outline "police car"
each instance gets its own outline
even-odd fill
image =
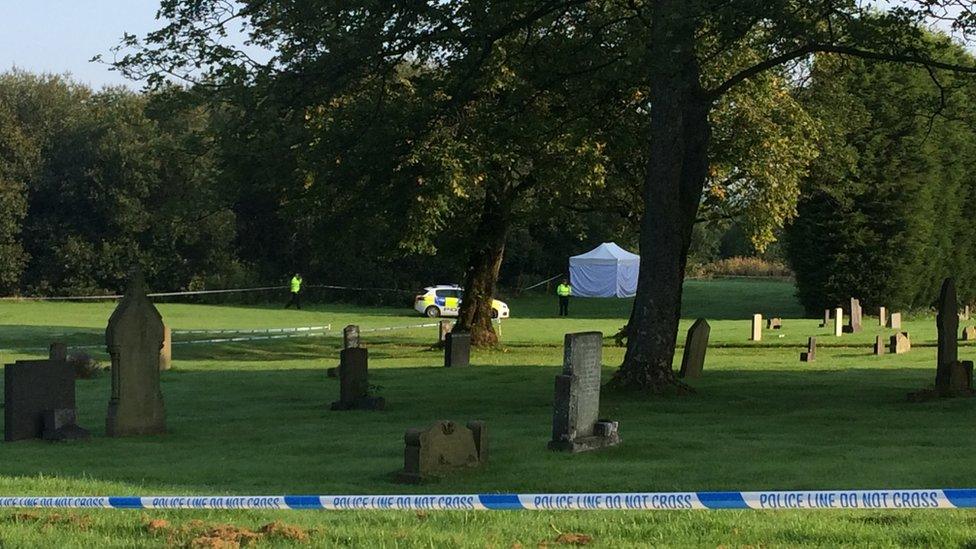
[[[415,297],[414,304],[414,309],[428,317],[457,317],[463,295],[463,288],[456,285],[438,285],[424,288],[424,293]],[[492,300],[492,318],[508,318],[510,314],[508,304],[498,300]]]

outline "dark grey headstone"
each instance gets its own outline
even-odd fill
[[[444,354],[444,367],[467,367],[470,363],[470,333],[452,331],[446,336]]]
[[[42,437],[44,430],[44,410],[75,408],[75,377],[73,369],[64,361],[34,360],[32,361],[20,361],[6,365],[4,372],[5,384],[4,388],[5,400],[4,412],[5,424],[5,441],[12,441]]]
[[[563,372],[555,378],[555,392],[552,428],[552,439],[549,443],[549,449],[556,450],[578,452],[614,445],[620,441],[615,428],[610,435],[602,436],[596,432],[596,423],[610,421],[600,419],[599,415],[602,363],[602,332],[585,332],[565,335]]]
[[[703,369],[708,343],[710,331],[710,327],[705,319],[697,319],[693,325],[688,329],[679,376],[681,378],[696,378],[701,377]]]
[[[373,397],[369,395],[368,369],[368,352],[366,348],[360,347],[344,349],[340,352],[340,365],[338,369],[338,374],[340,386],[340,400],[332,403],[331,408],[335,410],[374,409],[383,409],[386,401],[380,397]]]
[[[343,330],[343,349],[356,348],[360,347],[360,331],[358,325],[347,325]]]
[[[809,337],[808,340],[807,352],[801,352],[800,359],[801,362],[814,362],[816,358],[816,337]]]
[[[137,270],[130,279],[125,295],[111,316],[106,331],[106,343],[111,362],[112,391],[106,421],[106,434],[111,437],[166,433],[164,404],[160,383],[160,354],[164,339],[164,327],[161,315],[146,295],[143,277]]]

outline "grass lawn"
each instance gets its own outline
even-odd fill
[[[502,323],[503,350],[474,353],[472,369],[444,370],[440,352],[431,349],[436,327],[362,334],[370,353],[371,381],[389,404],[384,412],[330,412],[327,405],[338,397],[338,383],[323,371],[337,363],[341,326],[354,322],[364,329],[426,322],[406,309],[321,305],[299,312],[269,306],[158,305],[172,329],[262,328],[333,324],[332,336],[230,344],[174,346],[174,370],[162,374],[169,432],[166,436],[108,439],[103,436],[109,377],[77,381],[79,422],[94,433],[90,443],[58,445],[32,441],[0,444],[0,495],[314,494],[917,488],[976,487],[972,464],[976,443],[976,403],[960,399],[909,405],[904,393],[929,385],[934,377],[934,319],[913,316],[905,321],[914,349],[906,355],[877,357],[870,354],[875,335],[891,333],[865,318],[865,333],[835,338],[815,320],[803,319],[788,283],[744,281],[687,282],[683,331],[697,317],[708,318],[713,330],[703,379],[693,381],[696,396],[651,398],[603,393],[602,416],[620,420],[621,446],[574,456],[548,452],[553,380],[562,358],[562,334],[597,329],[610,336],[626,321],[628,300],[573,300],[570,319],[555,319],[555,300],[547,297],[510,298],[513,318]],[[872,545],[976,546],[976,514],[965,511],[838,511],[516,512],[102,511],[0,511],[0,542],[4,546],[185,546],[229,540],[248,542],[250,533],[276,520],[253,543],[282,545],[527,547],[571,540],[570,532],[590,536],[590,546],[727,546]],[[421,487],[393,484],[391,475],[402,466],[403,432],[437,419],[483,419],[489,424],[490,465]],[[3,362],[33,357],[54,338],[81,344],[99,344],[113,304],[0,302],[0,345]],[[763,342],[748,342],[752,312],[784,317],[783,331],[766,331]],[[817,362],[802,365],[797,356],[811,334],[819,337]],[[607,379],[624,354],[609,341],[603,353]],[[960,357],[970,359],[976,350],[963,346]]]

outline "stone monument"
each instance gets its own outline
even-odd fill
[[[438,324],[438,344],[442,345],[446,342],[447,336],[453,328],[455,322],[448,320],[440,320]]]
[[[159,360],[159,368],[164,371],[172,368],[172,335],[170,327],[164,324],[163,331],[163,343],[160,351]]]
[[[165,409],[160,386],[160,352],[163,346],[164,328],[161,315],[146,295],[144,279],[140,271],[135,271],[131,276],[124,296],[110,318],[106,331],[107,350],[111,358],[111,379],[112,389],[106,421],[106,434],[111,437],[166,433]]]
[[[885,345],[883,337],[877,334],[874,346],[874,355],[885,355]]]
[[[75,372],[63,357],[67,352],[62,344],[52,344],[51,349],[51,359],[20,361],[4,366],[4,389],[5,401],[4,408],[5,428],[4,437],[7,442],[35,438],[45,438],[51,440],[84,439],[89,437],[88,432],[74,424],[75,396]],[[70,409],[73,428],[60,434],[65,436],[60,436],[45,423],[46,415]]]
[[[862,331],[863,327],[862,328],[863,312],[859,300],[855,298],[850,298],[850,312],[849,325],[845,327],[843,331],[849,333],[858,333]]]
[[[888,321],[888,327],[895,330],[901,330],[902,316],[900,312],[895,312],[890,314]]]
[[[808,343],[806,352],[801,352],[800,357],[800,362],[814,362],[816,358],[816,337],[808,337]]]
[[[358,348],[360,345],[360,328],[356,325],[347,325],[343,330],[343,349]]]
[[[338,374],[340,385],[340,399],[331,405],[331,410],[382,410],[385,406],[385,398],[369,396],[368,369],[368,349],[361,347],[344,348],[340,353],[340,365],[338,369]]]
[[[908,332],[897,332],[890,337],[889,351],[893,354],[901,354],[909,352],[911,350],[910,337]]]
[[[824,312],[823,322],[819,326],[825,328],[829,326],[830,320],[831,320],[830,309],[825,309]]]
[[[752,321],[752,331],[751,335],[750,340],[755,341],[761,341],[762,337],[762,314],[754,314]]]
[[[444,367],[467,367],[470,363],[470,333],[466,332],[458,332],[452,331],[446,335],[444,354]]]
[[[834,334],[837,338],[841,336],[843,332],[843,308],[836,308],[834,318]]]
[[[486,423],[479,421],[471,421],[465,427],[450,421],[438,421],[426,429],[410,429],[405,433],[404,469],[397,475],[398,481],[406,483],[418,483],[447,474],[460,469],[473,468],[486,464],[488,458],[488,441]]]
[[[705,319],[699,319],[688,329],[679,376],[681,378],[696,378],[700,377],[703,369],[710,331],[710,327]]]
[[[618,422],[599,419],[602,361],[602,332],[566,333],[564,343],[564,362],[562,374],[556,376],[552,434],[552,439],[548,445],[550,450],[581,452],[619,444]]]
[[[967,326],[963,328],[961,340],[965,341],[972,341],[976,340],[976,327],[971,326]]]
[[[938,334],[937,353],[937,364],[934,389],[925,389],[908,394],[909,401],[922,401],[940,397],[969,397],[975,394],[972,384],[973,361],[960,362],[958,358],[958,349],[957,336],[959,328],[959,318],[957,296],[953,278],[946,278],[942,285],[938,302],[936,322]]]
[[[774,317],[767,320],[767,328],[769,329],[778,330],[782,329],[782,318]]]
[[[879,326],[884,328],[887,324],[887,311],[886,307],[882,306],[879,309]]]

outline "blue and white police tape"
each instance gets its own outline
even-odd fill
[[[520,494],[366,495],[219,496],[41,497],[0,497],[0,508],[96,508],[119,509],[271,509],[294,510],[597,510],[627,510],[631,511],[745,509],[761,510],[870,509],[937,509],[976,508],[976,489],[919,489],[891,490],[870,490],[707,492],[585,493]]]

